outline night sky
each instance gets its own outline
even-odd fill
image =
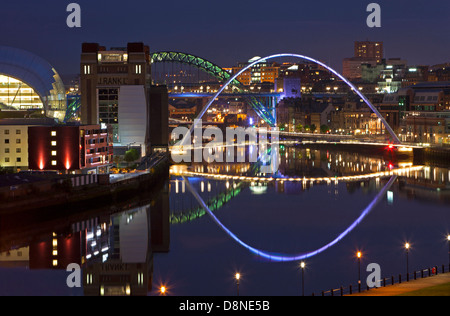
[[[353,56],[353,41],[358,40],[369,40],[384,41],[386,58],[400,57],[407,60],[410,65],[431,65],[450,61],[450,2],[439,0],[415,0],[375,1],[347,0],[343,1],[329,0],[304,1],[300,0],[236,0],[220,1],[210,0],[172,1],[136,0],[88,0],[69,1],[42,0],[38,1],[10,1],[2,3],[2,17],[0,24],[2,31],[1,45],[11,46],[29,50],[46,59],[63,75],[79,73],[81,42],[98,42],[107,47],[125,47],[127,42],[139,41],[149,45],[151,51],[172,50],[191,53],[213,61],[223,67],[234,66],[239,61],[245,61],[256,55],[265,56],[274,53],[296,53],[308,55],[321,60],[342,71],[342,58]],[[369,28],[366,24],[366,7],[373,1],[381,5],[382,28]],[[69,28],[66,24],[66,6],[74,1],[81,6],[81,28]]]

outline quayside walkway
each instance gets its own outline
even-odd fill
[[[400,283],[384,287],[370,289],[369,291],[364,291],[360,293],[349,294],[348,296],[394,296],[401,295],[440,296],[450,296],[450,273],[443,273],[441,274],[435,275],[425,278],[418,279]]]

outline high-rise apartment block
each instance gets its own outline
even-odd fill
[[[354,48],[355,52],[354,53],[354,57],[373,58],[375,58],[377,63],[381,62],[383,58],[383,42],[361,41],[356,41],[354,45],[355,46]]]

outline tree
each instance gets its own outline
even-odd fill
[[[315,124],[311,124],[310,126],[310,130],[313,134],[315,132],[317,128]]]
[[[137,160],[138,158],[139,160],[139,152],[134,148],[129,149],[131,150],[126,151],[124,159],[125,159],[125,161],[129,163]]]
[[[282,124],[281,123],[279,127],[280,131],[284,131],[286,129],[286,125],[287,124],[283,123]]]
[[[321,131],[321,133],[325,134],[329,132],[330,130],[329,126],[325,125],[321,125],[320,129]]]
[[[303,130],[303,125],[299,123],[300,124],[297,124],[295,128],[296,130],[296,132],[302,132]]]

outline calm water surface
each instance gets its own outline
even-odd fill
[[[100,279],[95,279],[95,273],[113,274],[114,262],[128,263],[126,270],[134,277],[145,270],[144,285],[125,279],[121,283],[132,283],[132,294],[145,292],[149,295],[157,295],[160,285],[165,284],[170,295],[236,295],[237,287],[234,278],[236,272],[242,274],[238,293],[251,296],[301,295],[302,283],[299,261],[277,262],[262,258],[254,254],[233,239],[200,208],[183,178],[172,175],[156,199],[143,205],[124,207],[122,211],[98,214],[95,210],[83,217],[56,226],[66,228],[58,231],[58,241],[62,244],[59,256],[52,256],[47,248],[51,247],[53,238],[51,224],[41,231],[28,226],[25,235],[18,234],[16,245],[10,237],[0,257],[2,265],[0,269],[0,294],[97,295]],[[420,170],[399,176],[382,200],[348,235],[328,249],[305,260],[304,282],[306,295],[350,285],[356,286],[358,279],[358,265],[355,255],[357,251],[363,252],[361,276],[365,281],[365,267],[370,263],[379,263],[383,278],[406,273],[405,241],[410,243],[409,260],[409,271],[449,263],[449,246],[445,237],[450,233],[450,200],[449,169],[444,166],[426,166]],[[363,179],[356,181],[309,182],[287,181],[267,184],[234,181],[230,179],[217,180],[199,175],[188,179],[189,183],[208,204],[219,221],[242,241],[255,248],[276,254],[291,255],[313,251],[331,242],[352,224],[386,184],[391,177]],[[330,177],[369,174],[412,165],[408,159],[399,160],[386,157],[300,147],[282,148],[279,176],[292,177]],[[95,280],[87,285],[84,274],[82,288],[68,288],[66,284],[68,273],[63,269],[70,260],[83,262],[103,269],[91,268]],[[251,164],[202,164],[188,166],[190,171],[234,175],[255,174]],[[121,289],[116,287],[103,290],[112,295]],[[52,266],[55,257],[59,260],[56,266]]]

